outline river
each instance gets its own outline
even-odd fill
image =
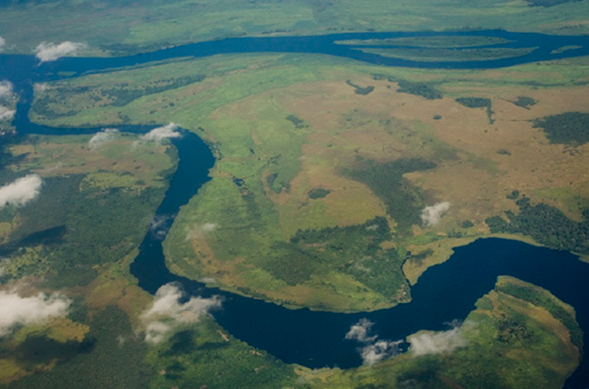
[[[498,275],[510,275],[548,289],[558,298],[576,308],[578,322],[583,329],[589,329],[589,266],[570,253],[537,247],[514,241],[498,239],[482,239],[456,250],[454,255],[445,263],[428,269],[411,289],[412,301],[389,309],[366,313],[347,314],[311,311],[307,309],[291,310],[274,304],[229,293],[171,274],[166,267],[159,234],[148,233],[140,246],[140,253],[131,266],[131,271],[143,289],[152,293],[167,282],[179,282],[189,294],[205,296],[220,295],[224,298],[223,309],[214,314],[216,320],[233,335],[253,346],[265,350],[288,363],[296,363],[313,368],[332,366],[347,368],[359,366],[361,362],[354,342],[344,340],[345,333],[360,319],[365,317],[375,323],[373,329],[381,339],[399,340],[420,330],[445,330],[444,323],[465,318],[474,308],[474,302],[492,289]],[[128,57],[108,58],[63,58],[55,62],[39,65],[33,56],[15,55],[0,55],[0,79],[10,79],[20,97],[14,122],[19,133],[42,134],[79,134],[97,132],[100,128],[70,129],[45,127],[29,122],[28,115],[33,96],[33,83],[78,76],[90,72],[109,70],[173,58],[235,53],[289,52],[340,56],[379,65],[430,68],[458,68],[467,69],[496,68],[546,60],[589,55],[589,38],[493,31],[442,33],[429,32],[407,33],[357,33],[299,37],[238,38],[191,44]],[[539,47],[525,56],[497,60],[456,62],[415,62],[364,53],[351,47],[335,44],[338,40],[379,39],[414,36],[437,36],[442,35],[471,35],[501,37],[510,41],[493,47]],[[177,213],[209,178],[208,171],[214,164],[214,158],[205,143],[192,133],[184,132],[183,138],[171,140],[178,149],[180,162],[164,199],[156,212],[156,217],[168,217],[162,228],[167,231]],[[566,382],[565,388],[585,388],[589,382],[589,361],[585,357],[576,371]],[[154,126],[125,126],[119,130],[140,133],[150,130]],[[553,51],[564,46],[579,46],[555,55]],[[589,342],[585,341],[585,355],[589,350]],[[58,72],[73,72],[66,76]]]

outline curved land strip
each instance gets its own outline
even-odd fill
[[[368,45],[381,46],[394,46],[430,48],[451,48],[474,47],[495,45],[508,43],[510,41],[502,38],[483,36],[474,36],[445,36],[441,37],[433,36],[411,37],[402,37],[391,39],[346,40],[335,42],[338,44],[354,46],[364,46]]]
[[[507,212],[519,213],[513,192],[551,210],[541,223],[564,219],[582,223],[589,184],[584,172],[588,162],[587,145],[567,146],[551,143],[535,122],[568,111],[587,111],[582,97],[587,93],[584,59],[569,60],[573,67],[558,62],[481,72],[420,70],[364,66],[336,58],[283,55],[250,55],[244,66],[243,56],[202,59],[96,75],[52,83],[37,95],[31,118],[43,123],[68,126],[160,122],[171,119],[196,132],[212,146],[217,158],[211,180],[179,215],[164,246],[169,266],[177,273],[219,285],[228,290],[297,307],[342,311],[371,310],[391,306],[409,298],[405,276],[412,284],[427,267],[448,259],[454,247],[498,232],[515,239],[535,239],[554,248],[529,229],[490,230],[487,220]],[[449,202],[449,208],[432,219],[421,220],[424,207]],[[543,80],[543,84],[529,86],[529,80]],[[581,246],[568,249],[583,254]],[[122,96],[138,96],[130,102]]]
[[[363,52],[377,54],[386,57],[399,58],[412,61],[429,61],[433,62],[458,61],[483,61],[524,56],[533,52],[534,48],[521,48],[517,49],[511,48],[484,48],[462,49],[433,48],[383,48],[379,49],[373,48],[367,48],[362,50]]]

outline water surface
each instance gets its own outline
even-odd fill
[[[216,320],[236,337],[255,347],[266,350],[287,363],[297,363],[313,368],[329,366],[354,367],[362,364],[354,343],[343,339],[346,333],[360,318],[367,318],[376,323],[373,328],[382,339],[396,340],[421,330],[443,330],[445,322],[465,318],[474,308],[475,301],[493,288],[498,275],[510,275],[548,289],[558,298],[575,307],[579,324],[585,329],[589,329],[589,266],[570,253],[536,247],[519,242],[499,239],[483,239],[458,249],[446,263],[429,268],[411,290],[412,302],[389,309],[368,313],[348,314],[311,311],[307,309],[289,310],[277,305],[209,288],[199,283],[171,274],[166,267],[161,244],[161,235],[148,233],[140,246],[140,253],[131,267],[132,274],[138,278],[140,286],[152,294],[167,282],[180,282],[189,294],[206,296],[220,295],[224,297],[223,309],[215,314]],[[34,82],[44,82],[66,77],[58,72],[73,72],[73,76],[181,57],[201,57],[219,54],[277,52],[326,54],[344,57],[379,65],[430,68],[447,68],[470,69],[495,68],[546,60],[589,55],[589,37],[551,36],[539,34],[513,33],[498,30],[488,31],[444,33],[427,32],[405,33],[400,32],[339,34],[320,36],[293,37],[237,38],[191,44],[128,57],[112,58],[66,58],[40,65],[33,56],[0,55],[0,79],[10,79],[20,96],[15,123],[19,133],[46,134],[80,134],[97,132],[99,128],[73,129],[54,128],[36,125],[28,120]],[[483,61],[442,62],[416,62],[365,53],[351,46],[337,45],[337,41],[343,40],[448,35],[474,35],[499,37],[511,41],[491,47],[539,47],[532,52],[521,57]],[[171,140],[179,152],[180,163],[156,216],[167,219],[161,228],[165,235],[178,211],[208,179],[208,171],[215,163],[209,148],[194,134],[185,131],[183,138]],[[575,373],[567,382],[566,388],[584,388],[589,381],[589,364],[585,358]],[[148,131],[155,126],[125,126],[119,130],[140,133]],[[564,46],[580,46],[554,55],[553,51]],[[585,341],[585,351],[589,351],[589,342]]]

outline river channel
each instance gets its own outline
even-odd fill
[[[143,289],[151,293],[168,282],[179,282],[189,294],[205,296],[220,295],[224,298],[223,309],[214,313],[215,319],[236,337],[255,347],[266,350],[287,363],[296,363],[313,368],[332,366],[347,368],[359,366],[361,361],[354,342],[344,340],[345,332],[362,317],[375,322],[373,329],[381,339],[399,340],[420,330],[444,330],[447,322],[465,318],[474,308],[475,301],[493,288],[498,275],[510,275],[550,290],[554,295],[576,309],[578,322],[585,331],[589,328],[589,266],[572,254],[503,239],[481,239],[455,250],[455,254],[445,263],[428,269],[411,289],[412,301],[389,309],[366,313],[347,314],[311,311],[307,309],[290,310],[274,304],[229,293],[171,274],[165,265],[160,234],[148,233],[140,247],[140,253],[131,266],[131,271]],[[589,55],[589,37],[541,35],[494,30],[487,31],[443,33],[423,32],[357,33],[299,37],[236,38],[186,45],[128,57],[106,58],[63,58],[55,62],[40,65],[32,55],[0,55],[0,80],[7,79],[13,83],[20,98],[14,123],[20,134],[80,134],[97,132],[101,128],[54,128],[37,125],[27,119],[33,96],[33,84],[100,71],[108,71],[130,66],[175,58],[208,56],[220,54],[282,52],[333,55],[384,66],[475,69],[504,67],[527,63],[585,55]],[[416,62],[364,53],[352,47],[336,44],[339,40],[378,39],[418,36],[439,36],[443,35],[470,35],[500,37],[510,41],[493,47],[538,47],[533,52],[519,57],[490,60],[455,62]],[[178,149],[180,161],[164,199],[155,215],[168,221],[161,227],[166,233],[179,211],[208,179],[208,171],[215,162],[210,150],[196,135],[185,130],[183,138],[171,140]],[[586,388],[589,381],[589,358],[584,358],[576,372],[568,379],[565,388]],[[122,131],[141,133],[150,130],[154,126],[117,127]],[[553,52],[564,45],[577,47],[560,53]],[[589,341],[585,340],[585,356],[589,350]]]

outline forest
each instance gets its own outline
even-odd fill
[[[353,277],[365,285],[389,298],[405,287],[405,279],[400,268],[403,261],[396,249],[382,249],[380,244],[391,239],[391,232],[385,217],[378,217],[362,224],[345,227],[335,227],[316,230],[300,230],[291,238],[290,242],[300,254],[306,253],[310,266],[319,267],[326,264],[330,268],[337,268]],[[283,260],[284,267],[284,274],[288,272],[289,262]],[[300,262],[296,268],[291,268],[290,272],[306,264]]]
[[[367,184],[378,197],[385,203],[388,214],[398,223],[396,232],[400,234],[409,234],[412,225],[421,223],[420,215],[424,205],[422,194],[419,188],[411,184],[403,175],[410,172],[435,169],[436,163],[417,158],[404,158],[389,162],[381,163],[370,160],[360,161],[354,169],[344,170],[344,174],[353,179]]]
[[[505,212],[506,219],[501,216],[494,216],[484,220],[490,229],[491,233],[518,233],[530,236],[538,242],[551,248],[570,251],[581,254],[589,254],[589,210],[584,210],[582,222],[578,222],[571,220],[557,208],[543,203],[532,205],[530,199],[525,196],[515,201],[521,211],[517,214],[509,211]]]
[[[541,128],[545,133],[551,143],[559,144],[563,144],[571,146],[579,146],[589,142],[589,113],[573,112],[567,112],[561,114],[549,116],[535,120],[533,124],[535,128]]]

